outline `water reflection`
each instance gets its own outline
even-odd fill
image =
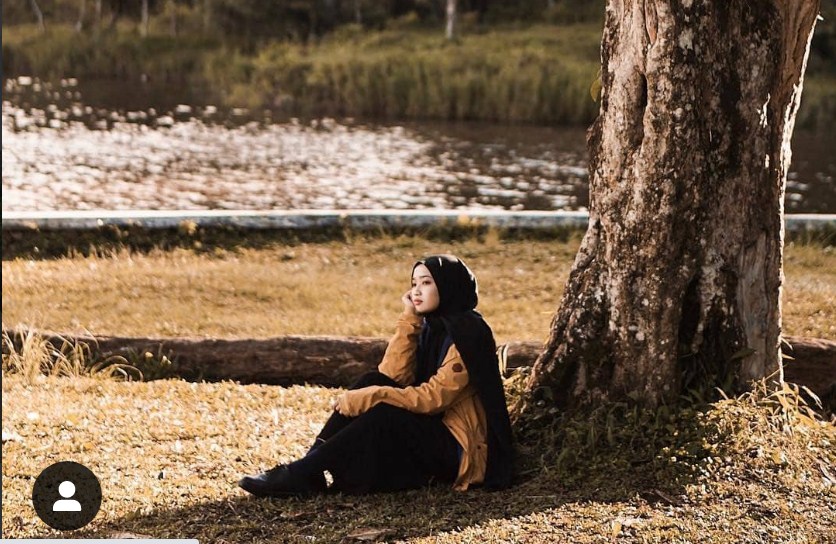
[[[583,210],[588,204],[584,130],[542,127],[511,127],[477,124],[410,123],[397,126],[367,124],[349,120],[274,120],[270,111],[224,110],[207,103],[180,104],[170,103],[159,109],[128,104],[122,109],[84,102],[78,81],[69,79],[53,84],[27,78],[5,81],[3,109],[3,211],[78,209],[165,209],[488,208],[516,210]],[[834,165],[827,150],[811,157],[796,146],[794,170],[788,178],[787,211],[833,212],[836,208],[833,184]],[[815,152],[818,138],[803,146]]]

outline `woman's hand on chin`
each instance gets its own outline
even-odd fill
[[[411,290],[409,290],[402,296],[401,300],[404,306],[405,312],[414,315],[418,315],[415,306],[412,301],[411,294]]]

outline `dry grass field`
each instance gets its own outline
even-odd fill
[[[687,404],[650,411],[609,406],[559,420],[560,425],[518,429],[519,473],[515,487],[497,494],[478,490],[461,493],[439,487],[405,493],[359,497],[334,495],[302,499],[254,500],[236,487],[237,478],[303,455],[325,418],[337,390],[311,386],[286,387],[168,380],[128,382],[84,365],[82,349],[60,358],[35,339],[21,352],[3,353],[2,537],[9,538],[89,537],[189,537],[216,543],[396,542],[454,544],[474,542],[685,543],[836,543],[836,426],[811,412],[793,388],[770,393],[764,390],[710,404]],[[57,331],[147,336],[265,337],[284,334],[389,335],[414,258],[428,253],[453,252],[465,258],[480,279],[483,311],[500,339],[544,339],[577,243],[493,240],[434,243],[410,236],[199,253],[188,251],[117,252],[108,256],[3,261],[3,326],[26,324]],[[829,248],[807,245],[786,248],[785,330],[789,334],[836,338],[836,257]],[[84,463],[100,477],[104,495],[101,511],[89,526],[64,536],[36,518],[30,499],[35,476],[59,459]],[[510,396],[518,395],[520,380],[516,376],[507,383]]]
[[[587,445],[588,421],[571,421],[567,428],[582,432],[583,442],[546,431],[520,442],[522,473],[516,486],[499,494],[475,490],[462,493],[439,487],[411,492],[360,497],[336,495],[304,499],[252,499],[234,485],[238,478],[303,454],[326,417],[335,390],[299,386],[288,388],[228,383],[188,383],[178,380],[124,382],[98,377],[39,377],[33,382],[7,373],[3,378],[3,482],[2,533],[4,538],[42,538],[63,536],[36,519],[30,500],[34,479],[48,464],[70,459],[90,467],[100,478],[104,496],[101,511],[90,525],[71,534],[75,537],[192,537],[204,542],[278,543],[391,541],[448,544],[474,542],[588,542],[823,543],[836,541],[836,453],[834,424],[809,419],[796,409],[785,409],[776,397],[757,396],[726,401],[700,410],[685,410],[657,421],[659,414],[623,420],[611,445],[605,440]]]
[[[2,261],[2,325],[12,328],[21,324],[67,333],[88,331],[96,335],[261,338],[289,334],[388,336],[400,308],[400,296],[408,287],[412,262],[424,255],[449,252],[461,256],[475,272],[480,283],[480,310],[493,327],[498,340],[544,340],[579,242],[502,240],[497,236],[451,242],[432,242],[421,237],[360,237],[350,241],[273,246],[265,249],[218,250],[200,253],[183,249],[145,253],[122,251],[103,256],[34,260],[19,259]],[[789,245],[785,254],[784,334],[836,339],[836,255],[831,248],[814,245]]]

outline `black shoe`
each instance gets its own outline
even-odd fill
[[[239,487],[252,494],[259,497],[277,497],[302,496],[327,492],[327,484],[323,474],[316,474],[309,476],[299,474],[287,465],[278,465],[264,473],[252,476],[246,476],[238,482]]]

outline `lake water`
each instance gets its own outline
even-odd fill
[[[584,210],[588,205],[585,129],[579,128],[433,123],[378,124],[347,119],[278,119],[270,111],[222,110],[196,95],[133,84],[91,84],[84,86],[73,80],[51,83],[21,78],[4,82],[2,117],[2,210],[7,211],[114,209],[355,209],[372,208],[405,209],[440,208],[530,210]],[[836,160],[830,135],[797,132],[793,141],[793,163],[787,184],[786,211],[793,213],[836,213]]]

